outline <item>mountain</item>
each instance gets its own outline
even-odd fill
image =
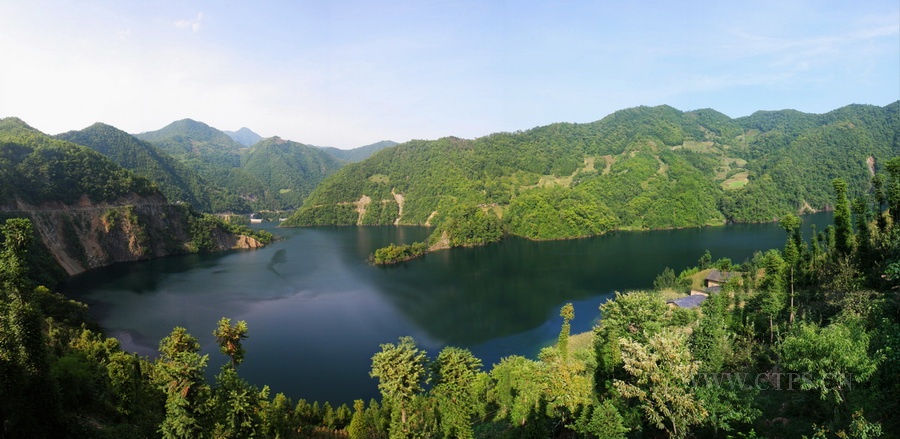
[[[9,118],[0,120],[0,218],[29,218],[41,245],[33,252],[39,260],[51,260],[56,263],[37,262],[38,271],[56,271],[60,268],[70,275],[116,262],[131,261],[182,253],[261,245],[256,239],[231,233],[216,220],[198,213],[185,204],[170,204],[150,181],[118,165],[103,155],[87,147],[47,135],[29,126],[19,119]],[[118,136],[120,132],[96,124],[88,134]]]
[[[263,137],[245,127],[243,127],[237,131],[224,131],[224,133],[237,142],[247,147],[251,146],[259,141],[263,139]]]
[[[212,211],[247,212],[253,210],[281,210],[296,209],[316,185],[343,164],[320,149],[276,138],[264,139],[247,148],[234,140],[225,133],[198,121],[184,119],[173,123],[157,131],[142,133],[136,136],[153,144],[174,157],[206,181],[226,190],[221,197],[213,199]]]
[[[184,119],[172,123],[159,130],[134,135],[139,139],[152,143],[181,162],[200,177],[214,185],[225,189],[226,193],[221,197],[213,200],[212,210],[218,212],[232,211],[237,212],[248,212],[254,209],[252,205],[255,200],[264,199],[266,194],[266,185],[240,169],[241,161],[241,150],[245,148],[226,134],[201,122],[188,119]]]
[[[199,209],[207,211],[212,209],[210,198],[218,191],[190,170],[183,164],[151,143],[137,139],[129,134],[114,127],[100,123],[97,123],[80,131],[72,131],[57,135],[57,138],[88,147],[102,154],[124,168],[150,180],[155,183],[168,200],[186,202]]]
[[[364,160],[380,150],[398,145],[397,143],[389,140],[384,140],[372,144],[348,150],[344,150],[331,147],[322,147],[322,149],[338,159],[348,163],[355,163]]]
[[[473,140],[447,138],[431,141],[412,141],[378,152],[362,162],[348,165],[324,181],[284,225],[345,224],[413,224],[436,225],[453,206],[477,206],[502,218],[509,233],[535,239],[554,239],[596,235],[612,229],[652,229],[720,224],[726,221],[771,221],[788,213],[831,208],[830,180],[843,177],[850,185],[850,196],[861,196],[868,188],[871,162],[877,171],[884,160],[900,153],[900,122],[897,102],[884,107],[851,105],[820,116],[793,111],[761,112],[736,120],[709,108],[686,112],[667,106],[629,108],[588,124],[559,123],[516,133],[498,133]]]
[[[256,178],[269,188],[268,193],[272,207],[281,209],[299,207],[316,186],[327,176],[335,172],[342,166],[341,162],[321,149],[282,139],[276,136],[257,142],[243,154],[241,169]]]

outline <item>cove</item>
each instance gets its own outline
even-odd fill
[[[209,380],[226,360],[217,350],[212,332],[219,317],[248,321],[250,337],[245,341],[248,356],[239,370],[242,376],[257,386],[269,385],[274,393],[283,392],[291,398],[345,403],[378,396],[377,382],[368,376],[371,356],[379,350],[379,344],[396,342],[398,336],[411,335],[433,358],[444,345],[467,347],[489,367],[503,357],[515,354],[534,357],[541,347],[554,343],[560,327],[559,308],[568,301],[575,305],[574,333],[587,331],[598,321],[598,307],[617,291],[651,288],[654,278],[668,266],[678,271],[692,266],[707,248],[715,259],[726,257],[739,264],[756,251],[782,247],[787,235],[777,224],[769,223],[644,232],[620,232],[579,240],[536,242],[513,237],[489,246],[439,251],[406,263],[385,267],[371,266],[366,259],[375,249],[391,243],[409,243],[425,239],[431,230],[418,227],[328,227],[288,229],[266,228],[283,238],[266,248],[209,255],[188,255],[110,266],[73,277],[64,289],[68,296],[89,304],[91,314],[127,351],[155,357],[159,340],[181,325],[201,341],[204,353],[210,353]],[[814,223],[820,231],[832,221],[829,213],[804,216],[804,230]]]

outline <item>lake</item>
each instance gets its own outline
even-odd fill
[[[387,267],[371,266],[366,259],[376,248],[392,243],[408,243],[427,238],[430,229],[418,227],[326,227],[287,229],[266,228],[283,238],[264,249],[226,252],[212,255],[185,255],[135,263],[119,264],[73,277],[64,290],[70,297],[89,303],[91,315],[129,351],[154,357],[160,339],[169,334],[174,326],[184,326],[201,341],[203,352],[210,354],[209,378],[225,363],[211,334],[221,316],[248,321],[247,357],[238,372],[250,382],[261,387],[265,385],[296,400],[303,398],[336,404],[377,397],[377,382],[368,375],[371,358],[382,343],[396,342],[399,336],[410,335],[433,357],[446,344],[468,348],[489,367],[503,357],[516,354],[534,357],[541,348],[555,342],[561,323],[559,308],[568,301],[574,303],[576,318],[572,323],[572,333],[587,331],[598,321],[598,307],[616,292],[650,288],[656,276],[667,266],[679,271],[695,264],[706,249],[710,250],[714,260],[725,256],[740,264],[755,251],[783,247],[787,234],[776,224],[743,224],[727,226],[645,232],[618,232],[599,237],[564,241],[535,242],[513,237],[485,247],[443,250],[414,261]],[[831,213],[804,216],[804,229],[814,222],[820,231],[831,222]]]

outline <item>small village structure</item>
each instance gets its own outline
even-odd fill
[[[730,279],[741,275],[737,272],[723,272],[717,269],[712,269],[704,280],[704,289],[700,290],[692,288],[689,296],[679,298],[675,299],[667,300],[666,303],[674,307],[687,308],[695,308],[700,306],[710,294],[716,294],[721,292],[722,286]]]

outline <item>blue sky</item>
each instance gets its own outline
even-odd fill
[[[14,0],[0,2],[0,52],[5,60],[0,71],[0,117],[15,116],[52,135],[101,121],[133,133],[157,129],[177,119],[192,118],[227,131],[246,126],[266,137],[275,135],[305,143],[350,148],[382,140],[432,139],[452,135],[471,139],[494,132],[522,130],[555,122],[592,122],[620,109],[641,105],[667,104],[684,111],[710,107],[736,118],[760,110],[795,109],[819,114],[852,103],[884,105],[900,99],[900,3],[896,0],[850,1],[627,1],[555,2],[503,1],[261,1]]]

